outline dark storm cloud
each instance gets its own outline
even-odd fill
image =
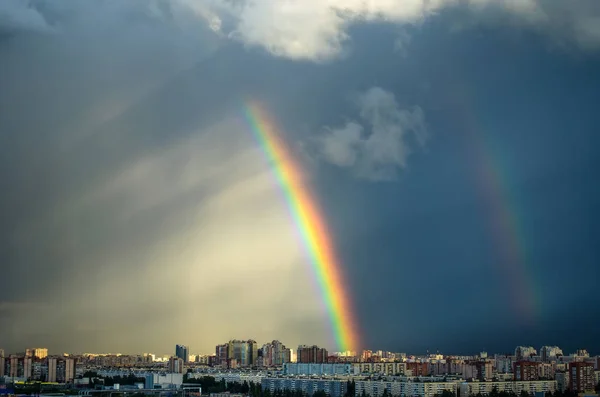
[[[0,304],[0,317],[11,324],[0,337],[10,351],[35,343],[62,350],[168,351],[174,343],[187,343],[199,351],[210,352],[214,344],[230,338],[282,339],[285,343],[331,343],[325,313],[279,193],[241,117],[242,97],[263,100],[293,147],[304,149],[316,195],[322,202],[349,281],[365,343],[368,347],[407,350],[439,347],[445,350],[505,349],[520,342],[520,323],[503,287],[506,283],[487,222],[487,211],[475,182],[460,119],[453,117],[452,86],[470,83],[482,129],[519,171],[508,187],[521,196],[524,223],[532,243],[530,267],[542,288],[539,342],[562,343],[573,329],[558,326],[546,334],[541,324],[560,323],[577,297],[584,296],[598,275],[592,225],[598,216],[598,192],[592,182],[596,147],[591,128],[598,123],[591,104],[598,103],[594,48],[594,29],[584,21],[597,15],[594,3],[582,2],[565,12],[557,35],[547,33],[564,10],[554,1],[531,2],[548,17],[540,21],[531,18],[528,9],[492,8],[456,13],[445,4],[440,16],[430,19],[417,2],[407,15],[389,15],[385,22],[423,22],[418,28],[379,23],[381,18],[366,17],[360,26],[337,20],[314,1],[312,12],[289,16],[285,26],[270,26],[261,11],[219,2],[117,2],[85,3],[45,1],[26,7],[8,2],[0,9],[0,31],[6,32],[0,43],[0,180],[6,193],[0,197],[2,282],[6,298]],[[360,135],[339,135],[345,154],[373,160],[384,151],[384,165],[395,173],[394,183],[378,184],[355,180],[366,171],[355,172],[321,161],[328,146],[313,146],[348,121],[363,123]],[[548,53],[545,46],[559,39],[581,45],[587,51]],[[584,281],[564,284],[556,274],[571,254],[571,273]],[[375,130],[384,135],[383,146],[368,144]],[[356,100],[377,92],[374,108]],[[463,23],[474,12],[486,27]],[[277,42],[271,42],[271,28],[283,28]],[[514,38],[509,16],[517,22],[520,38]],[[333,17],[333,31],[319,30]],[[426,123],[429,140],[423,140]]]

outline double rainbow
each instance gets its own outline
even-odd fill
[[[263,151],[285,197],[290,213],[299,232],[309,258],[314,275],[329,315],[333,335],[339,351],[345,351],[357,348],[358,341],[356,329],[341,272],[341,267],[336,255],[324,218],[315,199],[311,196],[309,188],[304,182],[302,169],[292,156],[290,151],[277,132],[278,130],[266,111],[257,102],[246,102],[244,106],[244,115]]]

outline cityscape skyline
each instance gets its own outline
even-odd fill
[[[573,397],[578,395],[595,396],[600,389],[600,356],[592,356],[585,348],[568,355],[558,346],[543,346],[538,349],[531,346],[516,346],[511,354],[490,354],[483,352],[469,356],[430,354],[417,356],[408,354],[369,350],[330,355],[322,346],[298,345],[297,360],[292,360],[291,350],[276,339],[259,347],[255,340],[231,340],[215,347],[215,355],[189,358],[187,345],[175,344],[173,354],[166,360],[156,359],[154,355],[147,353],[135,356],[69,355],[62,356],[48,355],[47,348],[29,348],[23,355],[0,354],[0,389],[4,393],[41,391],[43,387],[52,390],[87,395],[92,390],[103,394],[136,392],[145,395],[159,392],[178,393],[197,388],[197,393],[234,392],[256,397],[268,397],[277,391],[288,394],[300,391],[302,396],[314,396],[320,391],[322,397],[394,396],[449,397],[501,396],[506,397],[558,396]]]
[[[533,349],[520,354],[524,356],[535,356],[544,357],[548,355],[547,350],[552,350],[551,356],[595,356],[596,352],[581,347],[571,350],[563,349],[558,345],[547,345],[540,345],[539,350],[529,345],[520,345],[504,351],[488,351],[484,349],[474,352],[445,352],[433,349],[422,352],[413,352],[405,350],[365,349],[358,350],[340,351],[330,350],[327,346],[322,346],[328,353],[327,357],[333,356],[342,357],[361,357],[367,352],[371,354],[381,353],[392,354],[400,354],[404,357],[436,355],[449,356],[477,356],[483,353],[493,355],[519,355],[518,349]],[[50,356],[59,356],[63,354],[78,355],[151,355],[160,358],[176,357],[188,362],[184,357],[197,356],[215,356],[215,349],[203,352],[192,350],[189,345],[177,344],[171,353],[161,352],[157,353],[151,349],[140,352],[116,352],[86,351],[82,352],[68,351],[53,351],[47,348],[28,348],[12,351],[0,347],[0,357],[19,354],[30,357],[43,358]],[[228,343],[248,341],[257,344],[259,350],[274,343],[280,344],[285,349],[286,345],[277,339],[266,341],[262,344],[252,339],[243,340],[237,339],[230,339]],[[313,344],[301,344],[293,347],[286,347],[297,353],[299,347],[319,347]],[[226,345],[215,345],[217,350],[221,347]]]

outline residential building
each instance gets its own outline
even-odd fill
[[[32,358],[30,357],[25,357],[23,358],[22,369],[22,373],[20,374],[24,379],[29,380],[32,378]]]
[[[515,355],[517,360],[520,360],[527,359],[533,356],[537,355],[537,350],[530,346],[518,346],[515,350]]]
[[[229,366],[233,362],[230,360],[235,360],[236,366],[251,366],[256,365],[258,354],[258,349],[256,341],[252,340],[230,340],[226,345],[226,361],[229,360]],[[217,347],[218,354],[223,354],[218,345]]]
[[[540,350],[541,359],[546,362],[548,361],[555,360],[558,356],[563,356],[563,352],[559,347],[555,346],[543,346]]]
[[[226,366],[227,362],[228,352],[228,344],[221,344],[223,345],[218,345],[217,344],[215,353],[216,353],[215,357],[216,365],[225,366]]]
[[[43,359],[47,357],[48,355],[48,349],[46,348],[33,348],[29,349],[26,349],[25,356],[28,357],[32,358]]]
[[[189,349],[187,346],[178,344],[176,347],[175,356],[183,360],[184,364],[189,362]]]
[[[407,371],[411,371],[412,376],[425,376],[429,375],[428,363],[426,362],[410,362],[406,363],[406,369]]]
[[[388,362],[368,363],[362,362],[364,363],[359,363],[353,364],[353,372],[355,375],[368,374],[378,374],[391,376],[398,375],[405,375],[407,372],[407,363],[401,362]]]
[[[56,357],[48,357],[47,361],[48,363],[47,382],[56,382],[57,380],[57,361],[58,361]]]
[[[539,379],[538,370],[538,362],[526,361],[522,360],[516,362],[514,366],[514,381],[530,381]]]
[[[324,391],[329,397],[343,397],[346,391],[347,384],[347,380],[316,378],[290,378],[266,377],[261,379],[262,390],[269,390],[272,394],[277,390],[281,390],[302,391],[304,395],[310,396],[317,391]]]
[[[570,362],[569,365],[569,390],[576,392],[582,392],[593,391],[596,385],[594,382],[594,366],[592,363],[584,362]]]
[[[65,370],[64,381],[66,383],[73,383],[74,379],[75,379],[76,365],[76,360],[72,358],[68,358],[64,359],[64,372]]]
[[[168,369],[170,373],[177,373],[182,374],[184,371],[183,366],[184,368],[184,362],[182,358],[178,357],[170,357],[168,365]]]
[[[515,393],[518,395],[523,391],[532,394],[539,392],[554,392],[557,387],[557,382],[553,380],[543,381],[515,381],[503,382],[491,381],[481,382],[477,381],[473,382],[464,382],[460,384],[460,396],[473,396],[480,393],[483,395],[488,395],[493,391]]]
[[[353,372],[353,365],[349,363],[331,363],[333,364],[325,363],[285,363],[283,366],[283,375],[315,375],[319,376],[326,375],[351,375]]]
[[[286,363],[291,362],[291,350],[284,345],[279,341],[275,340],[262,346],[262,365],[267,367],[274,366],[280,366]]]
[[[372,397],[381,397],[387,391],[388,395],[400,397],[410,397],[414,396],[425,397],[431,397],[442,394],[444,390],[452,391],[456,396],[458,388],[458,382],[425,382],[403,381],[384,381],[362,380],[357,380],[355,383],[355,396],[358,397],[364,393]]]
[[[297,352],[297,363],[328,363],[328,353],[325,348],[321,348],[315,345],[311,346],[303,345],[299,345]]]

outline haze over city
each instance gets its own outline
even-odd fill
[[[0,0],[0,226],[0,348],[10,353],[41,345],[54,353],[172,353],[175,344],[189,345],[194,353],[214,354],[216,345],[234,339],[255,339],[260,345],[276,339],[291,347],[313,343],[333,351],[373,349],[393,352],[467,354],[514,352],[515,346],[559,346],[568,353],[583,349],[599,355],[600,205],[600,134],[600,2],[549,0],[416,0],[392,1],[324,0],[284,1],[176,0],[108,1]]]

